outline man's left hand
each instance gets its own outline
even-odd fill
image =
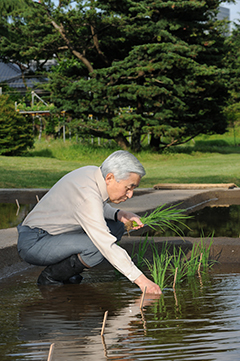
[[[118,220],[124,223],[124,224],[128,222],[129,221],[133,221],[137,223],[137,227],[136,225],[133,229],[135,230],[143,227],[144,225],[141,221],[139,216],[136,214],[131,212],[127,212],[122,210],[120,210],[117,215]]]

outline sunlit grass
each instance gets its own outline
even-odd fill
[[[140,187],[145,188],[150,188],[159,183],[234,183],[239,186],[240,184],[240,174],[239,170],[240,160],[240,147],[226,146],[222,146],[222,140],[217,146],[211,139],[203,138],[193,144],[173,150],[160,154],[146,149],[138,154],[134,153],[142,163],[146,170],[146,176],[141,180]],[[23,157],[8,157],[0,156],[0,188],[49,188],[61,177],[72,170],[87,165],[93,165],[100,166],[104,159],[114,151],[120,149],[107,144],[100,146],[96,145],[76,143],[75,141],[52,140],[48,141],[43,139],[35,141],[35,148]],[[225,148],[226,152],[222,152]]]

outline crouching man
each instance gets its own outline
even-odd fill
[[[137,158],[127,151],[116,151],[105,160],[100,167],[92,166],[86,166],[75,170],[66,175],[55,184],[33,209],[18,227],[18,251],[21,258],[30,264],[42,266],[46,266],[38,278],[38,284],[45,285],[72,283],[80,283],[82,279],[81,273],[84,269],[93,267],[101,262],[105,258],[132,282],[138,285],[142,291],[147,287],[146,293],[161,294],[161,289],[141,272],[134,264],[126,251],[117,244],[124,232],[124,223],[130,220],[138,223],[136,229],[144,226],[136,214],[111,207],[108,201],[118,204],[132,197],[134,189],[139,185],[141,179],[145,174],[145,170]]]

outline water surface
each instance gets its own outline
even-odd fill
[[[53,352],[53,360],[75,361],[80,360],[165,360],[215,360],[234,361],[240,359],[240,267],[230,266],[226,269],[221,266],[214,266],[213,270],[199,278],[191,279],[174,292],[170,289],[164,291],[164,296],[156,299],[145,298],[144,309],[140,310],[141,293],[137,287],[122,276],[117,277],[114,270],[94,269],[87,272],[83,283],[79,285],[67,285],[60,287],[38,287],[35,280],[41,269],[33,268],[22,274],[0,281],[0,361],[27,360],[46,360],[51,343],[55,344]],[[104,337],[100,335],[104,313],[109,310]]]
[[[203,236],[201,235],[208,236],[214,234],[214,237],[223,237],[236,238],[240,237],[240,205],[229,205],[231,206],[211,207],[206,207],[202,209],[191,214],[192,218],[184,221],[185,226],[179,226],[185,236],[197,238]],[[172,232],[171,230],[166,230],[166,232],[158,231],[152,233],[156,236],[176,236],[176,232]]]

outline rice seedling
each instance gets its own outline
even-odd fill
[[[165,226],[178,234],[184,234],[180,227],[176,223],[187,227],[183,221],[190,218],[193,216],[191,216],[184,214],[185,210],[175,208],[179,205],[166,207],[165,209],[165,204],[158,206],[153,212],[149,213],[151,214],[146,214],[140,218],[141,222],[146,226],[148,226],[154,230],[159,229],[163,231]],[[125,225],[126,229],[128,232],[132,229],[138,225],[135,221],[128,221]]]
[[[158,255],[153,255],[153,264],[152,264],[147,260],[145,260],[148,267],[153,280],[162,290],[167,287],[167,283],[166,274],[168,267],[168,266],[170,262],[170,258],[168,257],[166,257],[165,262],[166,263],[162,264],[160,258],[156,256]]]
[[[133,245],[131,257],[132,259],[134,258],[136,259],[135,263],[138,268],[141,269],[142,269],[144,264],[145,264],[145,260],[144,258],[145,256],[149,245],[148,234],[147,234],[143,242],[141,241],[140,241],[137,252],[135,254],[135,242]]]
[[[169,278],[168,276],[166,279],[166,274],[168,270],[170,262],[172,257],[170,255],[168,251],[169,246],[165,242],[159,255],[158,250],[156,246],[152,246],[153,252],[153,263],[146,259],[145,261],[148,268],[152,277],[154,282],[159,285],[159,286],[162,290],[167,287],[167,282]]]
[[[194,243],[192,247],[191,254],[189,260],[185,255],[186,269],[186,273],[187,277],[194,277],[196,274],[198,270],[200,257],[200,252],[199,245]]]
[[[212,266],[214,262],[210,263],[209,262],[210,249],[213,241],[211,237],[210,243],[207,248],[205,240],[201,239],[201,244],[194,243],[192,247],[191,253],[188,259],[185,253],[180,246],[178,249],[176,246],[173,246],[173,250],[171,255],[169,248],[171,248],[167,242],[163,243],[162,248],[159,254],[156,244],[150,244],[152,249],[153,255],[153,261],[151,262],[145,258],[145,262],[149,270],[154,282],[158,284],[162,290],[168,286],[169,279],[174,277],[174,285],[183,282],[187,278],[189,279],[195,277],[197,274],[200,278],[200,267],[202,267],[205,271],[207,267]]]
[[[210,260],[210,250],[213,243],[213,237],[214,233],[213,233],[210,240],[208,247],[207,248],[206,243],[209,237],[205,240],[201,236],[200,252],[202,255],[201,265],[205,271],[207,268],[211,268],[216,261]]]
[[[174,244],[173,249],[173,253],[170,266],[169,265],[169,270],[171,274],[175,276],[175,272],[176,274],[175,282],[177,284],[183,281],[187,273],[186,268],[186,262],[184,262],[185,258],[184,259],[185,254],[181,247],[177,248]],[[176,273],[176,269],[177,269],[177,273]]]

